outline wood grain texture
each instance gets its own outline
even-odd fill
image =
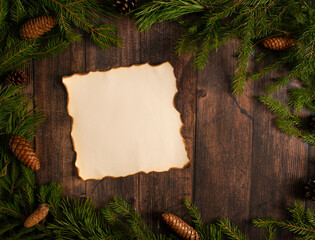
[[[172,64],[177,81],[178,92],[174,99],[174,105],[181,114],[183,125],[181,132],[185,142],[188,155],[191,162],[190,167],[183,169],[173,169],[169,171],[161,173],[139,174],[139,192],[140,212],[148,224],[157,232],[160,228],[165,229],[165,223],[161,221],[160,215],[162,211],[168,211],[182,216],[187,212],[183,204],[185,198],[192,200],[193,178],[194,149],[195,119],[195,104],[196,84],[197,74],[193,70],[191,66],[191,57],[187,56],[179,59],[174,53],[174,48],[176,43],[176,39],[178,35],[178,30],[175,24],[168,24],[164,23],[155,25],[148,33],[142,33],[141,38],[141,56],[143,62],[149,62],[152,64],[158,64],[162,62],[168,61]]]
[[[85,71],[85,43],[83,41],[72,45],[64,53],[55,57],[45,59],[34,63],[34,86],[35,104],[41,106],[40,111],[44,113],[46,117],[45,124],[40,128],[36,137],[36,151],[41,163],[41,168],[38,172],[37,176],[40,183],[45,183],[55,181],[59,183],[63,186],[65,195],[79,196],[85,193],[85,182],[78,178],[78,174],[74,164],[76,156],[73,147],[70,134],[72,125],[71,119],[67,112],[67,94],[65,88],[62,83],[62,76]]]
[[[157,24],[148,32],[139,33],[131,21],[124,17],[120,20],[112,20],[118,27],[118,33],[124,44],[121,48],[111,48],[106,51],[102,50],[86,37],[84,41],[73,44],[62,55],[35,62],[28,70],[33,79],[28,88],[28,93],[33,91],[36,104],[41,106],[41,110],[47,117],[45,124],[39,129],[36,139],[36,152],[41,161],[41,168],[37,174],[39,183],[55,181],[63,186],[65,195],[77,197],[83,196],[92,198],[99,206],[104,206],[115,196],[120,196],[134,206],[153,230],[163,232],[169,230],[161,220],[160,215],[164,210],[171,212],[189,222],[188,214],[183,204],[184,197],[192,200],[202,212],[204,221],[210,224],[217,216],[228,217],[239,225],[241,230],[246,231],[252,239],[262,239],[262,232],[250,226],[250,219],[256,217],[286,217],[286,207],[295,200],[302,199],[299,192],[308,176],[315,176],[315,150],[298,140],[282,133],[274,126],[272,114],[257,99],[268,82],[260,81],[254,84],[248,84],[244,95],[240,97],[231,96],[230,87],[236,61],[234,56],[238,42],[233,41],[225,45],[217,51],[211,52],[209,56],[209,63],[203,71],[197,72],[192,69],[192,56],[183,56],[179,57],[174,54],[174,48],[181,30],[176,24],[170,23]],[[98,70],[103,71],[118,67],[147,63],[155,65],[169,60],[175,70],[179,92],[174,99],[175,106],[180,112],[184,126],[181,130],[191,162],[190,167],[183,169],[174,169],[161,173],[143,173],[121,178],[108,178],[84,181],[79,178],[75,164],[76,155],[73,148],[71,137],[72,122],[67,112],[67,93],[61,81],[61,76]],[[280,235],[279,239],[288,239],[286,235]],[[283,99],[285,95],[279,94],[278,98]]]
[[[230,83],[233,76],[235,61],[233,55],[235,47],[235,42],[225,45],[216,52],[211,53],[209,59],[209,63],[205,69],[198,74],[196,140],[196,155],[194,196],[196,204],[206,217],[206,222],[213,221],[219,216],[228,217],[244,229],[246,221],[249,219],[249,209],[251,185],[252,128],[253,122],[252,112],[253,110],[252,101],[247,92],[241,97],[235,97],[230,94]]]
[[[270,217],[283,218],[287,216],[286,208],[297,200],[303,199],[303,195],[300,190],[300,182],[305,181],[307,177],[308,159],[308,146],[298,139],[287,135],[279,131],[276,126],[274,120],[274,115],[267,110],[266,107],[257,101],[254,101],[254,108],[253,147],[252,164],[251,168],[252,174],[251,182],[253,186],[251,190],[250,215],[253,218],[260,216],[265,218]],[[255,83],[255,92],[256,96],[263,95],[262,91],[267,85],[271,83],[271,79],[276,76],[271,77]],[[284,103],[287,98],[286,89],[284,89],[274,96]],[[288,239],[290,235],[282,233],[279,239]],[[252,227],[252,235],[257,234],[258,230]]]

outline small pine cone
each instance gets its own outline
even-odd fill
[[[200,240],[199,234],[198,234],[196,230],[195,230],[180,218],[170,213],[163,213],[162,216],[163,220],[169,225],[171,229],[181,237],[186,240]]]
[[[44,204],[40,204],[34,212],[26,219],[24,223],[24,227],[29,228],[33,227],[34,226],[44,219],[48,214],[49,210],[49,208],[48,204],[42,203]]]
[[[9,143],[9,147],[16,157],[28,167],[35,171],[39,170],[40,168],[40,163],[34,151],[28,143],[24,137],[17,135],[12,135],[10,138]]]
[[[315,116],[311,116],[310,119],[309,128],[310,126],[310,131],[313,133],[315,133]]]
[[[116,0],[114,4],[113,5],[117,10],[118,12],[122,14],[126,14],[130,12],[132,10],[136,8],[136,0]]]
[[[293,46],[295,42],[294,38],[276,37],[268,37],[264,39],[263,39],[262,43],[265,48],[267,48],[271,50],[279,51],[283,51],[288,49]]]
[[[20,35],[22,39],[27,40],[32,40],[37,39],[44,34],[49,31],[56,26],[57,22],[57,18],[53,16],[39,16],[41,17],[34,18],[29,20],[23,24],[20,30]]]
[[[12,72],[7,75],[6,80],[10,83],[14,85],[20,85],[24,84],[27,80],[27,76],[25,72],[22,70],[17,70]]]
[[[314,202],[315,202],[315,178],[311,179],[309,179],[306,184],[304,188],[305,188],[305,197],[310,200]]]

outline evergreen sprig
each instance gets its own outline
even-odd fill
[[[292,206],[288,209],[291,215],[291,220],[280,220],[272,218],[268,219],[254,219],[253,222],[254,226],[270,229],[278,228],[288,230],[293,233],[297,235],[298,239],[315,239],[315,224],[314,219],[315,215],[313,210],[309,209],[305,210],[303,207],[302,203],[296,202],[294,206]]]
[[[86,0],[82,1],[72,0],[45,0],[41,1],[11,0],[2,0],[0,11],[0,77],[5,75],[9,72],[29,64],[32,59],[39,59],[58,54],[67,48],[71,42],[78,41],[82,38],[82,34],[75,33],[74,28],[78,28],[88,33],[94,42],[104,50],[111,46],[117,46],[121,44],[119,40],[116,36],[116,27],[112,24],[104,23],[104,17],[110,18],[115,16],[110,9],[112,7],[109,2],[101,2],[98,0]],[[52,15],[57,17],[58,21],[57,27],[40,38],[32,41],[26,41],[20,38],[19,34],[19,30],[23,23],[30,19],[43,15]]]
[[[275,121],[280,130],[290,135],[301,138],[305,142],[311,145],[315,145],[315,134],[309,131],[309,119],[298,115],[303,107],[312,111],[314,107],[314,103],[312,100],[314,97],[315,92],[310,89],[299,88],[290,90],[289,104],[297,108],[294,113],[286,106],[279,101],[272,97],[267,95],[259,98],[271,111],[277,115],[277,117]],[[298,97],[295,93],[300,91],[304,91],[303,97]],[[313,96],[310,95],[313,94]]]
[[[180,38],[177,47],[178,54],[187,53],[191,53],[195,54],[195,64],[198,69],[203,69],[208,60],[209,51],[217,49],[227,41],[235,38],[239,38],[238,57],[238,61],[236,66],[234,78],[232,82],[232,91],[236,94],[241,94],[244,90],[244,86],[247,79],[253,80],[286,66],[290,66],[290,70],[288,74],[278,79],[273,85],[268,88],[269,92],[285,85],[293,78],[302,79],[312,79],[314,76],[315,63],[314,58],[314,35],[315,31],[314,22],[314,9],[311,5],[311,1],[259,0],[250,1],[246,0],[229,1],[224,0],[153,0],[142,5],[134,14],[139,31],[147,30],[155,23],[166,21],[175,21],[183,26],[184,32]],[[288,51],[278,54],[278,59],[273,63],[268,66],[261,69],[258,73],[248,75],[247,70],[248,62],[253,54],[255,47],[263,38],[272,36],[294,37],[296,42],[294,47]],[[272,51],[266,50],[263,55],[259,55],[260,61],[272,53]]]
[[[10,134],[17,134],[22,136],[29,140],[33,139],[36,131],[36,127],[42,123],[44,119],[42,115],[38,113],[36,108],[32,109],[33,104],[32,100],[25,94],[21,93],[23,87],[14,86],[10,85],[5,87],[0,84],[0,177],[0,221],[1,225],[0,236],[3,239],[39,239],[43,238],[43,232],[39,226],[27,230],[23,226],[24,221],[28,215],[34,211],[38,204],[42,202],[46,202],[50,205],[51,209],[55,209],[58,213],[61,190],[59,184],[53,183],[38,187],[35,182],[35,175],[33,171],[25,166],[10,152],[8,144]]]
[[[234,76],[232,80],[232,92],[237,95],[243,93],[247,80],[256,80],[285,67],[288,71],[275,80],[265,91],[269,94],[285,86],[293,79],[298,79],[303,87],[289,90],[289,106],[294,107],[294,113],[290,113],[289,109],[270,97],[263,96],[259,99],[270,109],[278,115],[277,124],[282,131],[288,134],[299,137],[313,146],[315,137],[307,128],[304,119],[296,115],[305,109],[315,114],[315,80],[315,61],[314,57],[315,35],[314,15],[315,11],[311,1],[259,0],[250,1],[246,0],[238,0],[234,1],[222,0],[153,0],[144,4],[134,12],[134,17],[140,31],[148,30],[155,23],[166,21],[175,21],[182,26],[184,30],[178,41],[176,52],[179,54],[192,53],[195,57],[194,65],[200,70],[204,68],[208,61],[210,51],[217,49],[229,40],[238,38],[237,59]],[[256,50],[255,46],[259,46],[261,41],[267,37],[289,37],[295,39],[295,45],[288,50],[275,54],[270,50],[260,48]],[[254,55],[254,62],[260,64],[266,59],[275,59],[266,66],[257,65],[258,72],[249,73],[247,69],[250,60]],[[303,130],[299,129],[303,121]],[[267,57],[273,54],[273,58]],[[255,54],[255,51],[262,53]]]

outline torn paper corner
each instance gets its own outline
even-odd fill
[[[173,67],[168,62],[157,66],[152,66],[148,64],[113,69],[105,72],[93,72],[83,75],[77,74],[63,78],[63,82],[68,92],[68,111],[73,119],[73,124],[71,133],[75,150],[77,154],[76,165],[79,171],[79,176],[85,179],[100,179],[107,176],[120,177],[134,174],[140,172],[158,172],[167,171],[172,168],[182,168],[189,163],[183,139],[180,133],[182,124],[179,113],[173,105],[173,100],[177,90]]]

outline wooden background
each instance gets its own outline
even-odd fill
[[[41,110],[47,117],[45,124],[39,129],[35,142],[36,151],[41,161],[41,168],[37,175],[39,183],[58,182],[63,186],[65,195],[76,197],[85,196],[91,198],[100,206],[104,206],[115,196],[120,196],[134,206],[154,231],[168,231],[159,216],[164,209],[188,220],[188,214],[183,204],[183,199],[187,198],[194,202],[201,211],[205,222],[210,224],[218,217],[228,217],[253,239],[262,239],[262,231],[251,226],[251,219],[258,217],[273,217],[282,218],[287,216],[286,206],[299,198],[308,207],[312,207],[311,203],[303,200],[302,189],[304,181],[315,174],[315,150],[297,139],[286,135],[276,129],[273,122],[273,116],[256,98],[263,93],[264,88],[268,83],[268,79],[248,84],[244,95],[237,97],[231,95],[230,86],[236,61],[235,56],[237,41],[225,45],[217,51],[211,52],[208,66],[201,72],[194,71],[191,65],[193,59],[189,56],[175,56],[174,49],[180,30],[175,24],[166,23],[155,25],[149,32],[139,33],[132,22],[125,18],[115,22],[118,26],[118,33],[124,44],[122,48],[111,48],[104,52],[86,37],[84,41],[74,44],[66,51],[58,56],[34,62],[28,70],[31,77],[29,89],[35,97],[35,104],[41,106]],[[61,80],[61,76],[98,70],[108,70],[114,67],[127,66],[144,63],[159,64],[169,60],[175,69],[179,93],[176,97],[176,106],[180,112],[185,126],[182,133],[186,141],[191,164],[189,168],[160,173],[138,174],[122,178],[105,178],[99,181],[93,180],[84,181],[79,178],[75,166],[76,155],[73,149],[70,135],[72,123],[67,111],[67,94]],[[288,239],[286,234],[282,233],[278,239]],[[278,94],[280,99],[285,99],[283,92]]]

